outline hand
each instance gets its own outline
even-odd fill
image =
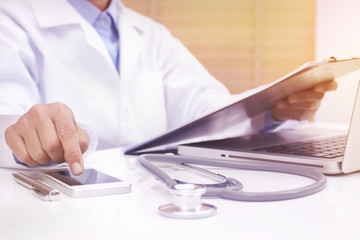
[[[40,104],[34,106],[18,120],[18,122],[8,127],[5,133],[6,142],[18,159],[29,166],[47,165],[52,162],[59,163],[66,161],[69,165],[71,171],[74,175],[78,175],[82,173],[84,168],[82,153],[86,151],[89,145],[90,140],[88,134],[77,125],[72,112],[69,107],[62,103],[53,103],[51,104]]]
[[[272,115],[274,119],[278,121],[293,120],[299,120],[297,121],[305,120],[309,120],[313,118],[320,105],[321,101],[327,91],[333,91],[337,89],[337,83],[332,80],[316,85],[314,88],[293,94],[284,99],[282,99],[276,102],[274,107],[272,110]]]

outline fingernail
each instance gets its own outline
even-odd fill
[[[296,97],[289,97],[288,100],[289,103],[295,103],[296,101]]]
[[[72,164],[72,172],[74,175],[78,175],[82,173],[83,171],[82,167],[81,167],[80,163],[76,162]]]

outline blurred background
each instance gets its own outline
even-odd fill
[[[321,60],[333,56],[337,58],[360,57],[360,0],[304,0],[300,1],[292,0],[178,0],[123,0],[125,5],[164,24],[202,63],[212,75],[225,84],[232,93],[238,93],[274,81],[284,75],[308,61]],[[348,123],[350,116],[360,73],[357,71],[338,80],[339,86],[338,91],[327,95],[315,119],[318,121],[336,123]]]

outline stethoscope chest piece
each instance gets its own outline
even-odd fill
[[[173,198],[173,203],[164,205],[159,207],[159,213],[163,216],[172,218],[187,219],[203,218],[211,216],[215,214],[217,209],[214,205],[206,204],[201,202],[201,197],[206,191],[205,187],[195,184],[177,184],[170,188],[170,192]]]

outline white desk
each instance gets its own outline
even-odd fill
[[[219,213],[209,218],[193,220],[176,220],[163,217],[158,214],[157,209],[160,205],[170,202],[170,197],[165,188],[141,169],[129,170],[127,164],[119,149],[96,152],[86,163],[86,167],[94,165],[97,169],[112,175],[133,182],[133,192],[129,194],[77,199],[62,195],[61,200],[54,202],[45,202],[35,197],[26,189],[15,182],[12,177],[12,170],[0,169],[0,239],[144,239],[217,239],[327,239],[360,239],[360,173],[343,176],[329,177],[327,187],[319,193],[303,198],[293,200],[274,202],[240,202],[218,199],[205,199],[204,202],[216,205]],[[277,189],[275,185],[279,183],[283,187],[294,187],[305,182],[303,178],[271,173],[258,173],[243,171],[222,171],[244,182],[246,190]],[[258,183],[267,185],[263,188],[255,187]]]

